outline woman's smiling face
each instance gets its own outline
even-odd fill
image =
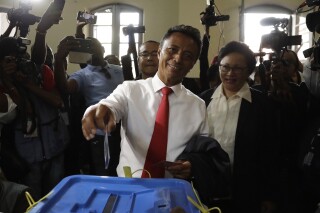
[[[241,53],[233,52],[223,57],[220,62],[219,69],[220,77],[221,79],[224,92],[231,95],[236,94],[243,86],[246,82],[249,76],[246,59]]]

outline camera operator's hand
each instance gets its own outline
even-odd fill
[[[77,40],[72,36],[68,36],[61,40],[57,48],[57,51],[55,55],[55,59],[57,60],[61,60],[66,58],[71,50],[74,49],[75,49],[80,47],[80,42]]]
[[[91,43],[90,52],[95,55],[102,55],[103,57],[104,50],[103,46],[101,44],[97,39],[93,38],[87,38],[91,40]]]

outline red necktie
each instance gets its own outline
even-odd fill
[[[163,93],[162,99],[157,112],[155,124],[153,133],[145,161],[144,170],[146,170],[150,173],[152,178],[163,178],[166,170],[162,167],[153,166],[157,163],[166,160],[168,134],[169,107],[168,96],[173,92],[171,88],[165,87],[161,89],[162,95]],[[141,178],[145,178],[149,177],[148,173],[143,170]]]

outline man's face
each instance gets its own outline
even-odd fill
[[[138,63],[139,69],[142,73],[144,79],[149,77],[153,77],[156,73],[158,69],[158,66],[159,62],[157,53],[159,48],[159,44],[154,42],[146,42],[140,47],[139,52]]]
[[[196,61],[198,56],[199,48],[194,40],[190,37],[179,32],[175,32],[163,42],[162,48],[158,50],[159,64],[159,70],[158,74],[160,79],[168,86],[172,86],[181,83],[183,79],[187,74],[193,67]]]
[[[297,67],[297,62],[293,52],[289,51],[290,52],[285,51],[282,56],[280,60],[272,64],[271,71],[272,69],[272,80],[284,79],[288,80],[293,77],[296,72],[298,72]]]

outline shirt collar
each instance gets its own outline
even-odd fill
[[[252,99],[249,85],[246,82],[243,86],[234,96],[237,96],[248,101],[248,102],[252,103]],[[226,96],[223,93],[222,84],[220,84],[216,89],[212,96],[211,95],[211,99],[217,99],[223,96]]]
[[[152,79],[152,83],[155,94],[156,93],[162,89],[163,87],[167,87],[166,86],[160,79],[158,75],[158,71],[155,76]],[[180,83],[176,85],[175,85],[171,87],[170,87],[173,91],[173,93],[177,95],[181,92],[182,88],[182,84]]]
[[[101,70],[101,66],[97,66],[89,64],[87,64],[87,68],[93,71],[100,71]],[[108,68],[106,69],[110,68],[109,65],[110,64],[106,61],[105,60],[106,63],[104,67],[104,68]]]

